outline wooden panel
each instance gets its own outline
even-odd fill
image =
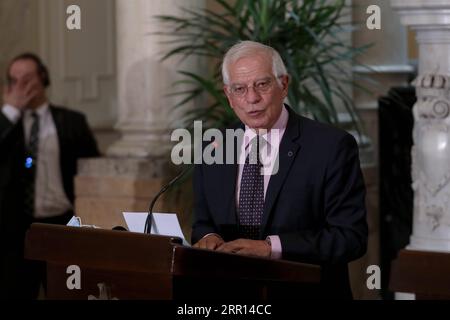
[[[259,299],[287,297],[319,297],[321,293],[320,288],[320,267],[306,264],[221,253],[181,246],[178,238],[148,235],[128,232],[38,224],[33,224],[27,233],[25,250],[27,259],[39,260],[47,262],[47,271],[48,299],[88,299],[88,297],[100,299],[170,299],[200,297],[207,299],[215,299],[219,297],[226,299],[237,297]],[[71,280],[77,275],[66,271],[70,265],[78,265],[81,288],[69,290]]]
[[[313,265],[293,262],[282,260],[275,260],[244,256],[240,256],[235,254],[221,253],[191,248],[179,247],[175,247],[174,258],[175,263],[173,271],[174,275],[181,275],[193,277],[201,277],[207,274],[212,277],[220,278],[245,279],[285,282],[300,283],[318,283],[320,280],[320,267]]]
[[[163,300],[168,300],[172,299],[172,277],[168,274],[164,275],[139,272],[113,271],[105,269],[94,269],[81,265],[81,289],[68,289],[67,280],[70,275],[66,273],[68,265],[49,264],[47,268],[48,279],[47,286],[47,298],[54,300],[86,300],[90,299],[109,300],[113,299],[124,300],[146,299]]]
[[[92,268],[99,269],[145,272],[151,270],[155,273],[169,273],[172,263],[173,245],[177,240],[171,237],[157,236],[128,232],[86,228],[67,227],[63,226],[39,224],[33,224],[26,237],[25,255],[27,259],[47,261],[67,265],[87,265]]]
[[[393,291],[400,292],[415,293],[418,299],[439,298],[450,299],[450,253],[444,253],[408,250],[401,250],[398,257],[393,263],[392,267],[390,284],[389,288]]]

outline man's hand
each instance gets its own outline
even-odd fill
[[[267,241],[263,240],[238,239],[236,240],[224,243],[219,247],[218,246],[217,251],[224,252],[232,253],[236,253],[242,255],[246,255],[262,257],[271,257],[271,246]]]
[[[204,249],[215,250],[225,242],[223,240],[219,235],[215,234],[211,234],[201,239],[195,244],[192,247]]]
[[[3,96],[3,102],[16,108],[20,110],[24,110],[32,99],[36,96],[39,91],[38,87],[36,87],[40,84],[36,81],[31,81],[24,84],[20,83],[13,85],[8,85],[4,87]]]

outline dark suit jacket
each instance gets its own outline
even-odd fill
[[[0,111],[0,243],[1,267],[2,283],[4,275],[9,280],[14,273],[14,263],[9,262],[19,261],[22,254],[24,234],[31,221],[23,215],[24,188],[22,184],[22,178],[25,172],[24,162],[25,146],[22,120],[13,125]],[[73,203],[74,199],[74,187],[73,180],[77,170],[77,160],[81,158],[99,156],[96,142],[84,116],[78,112],[55,106],[49,106],[57,130],[60,152],[60,163],[64,190],[69,200]]]
[[[260,238],[264,239],[267,235],[279,235],[281,242],[283,259],[322,265],[322,274],[323,294],[329,297],[351,298],[347,263],[362,256],[366,252],[368,231],[366,219],[365,196],[365,187],[360,167],[358,149],[355,139],[346,132],[297,115],[289,108],[288,124],[280,145],[279,158],[279,172],[271,177],[266,194]],[[227,241],[237,238],[237,220],[235,195],[238,165],[203,165],[196,165],[194,174],[195,212],[192,235],[192,243],[196,242],[208,233],[218,233]]]

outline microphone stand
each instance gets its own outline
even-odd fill
[[[146,219],[144,233],[149,234],[151,233],[151,226],[153,225],[155,229],[154,232],[158,234],[158,231],[156,225],[154,221],[153,212],[153,208],[156,202],[160,196],[172,186],[192,169],[192,166],[189,166],[189,167],[185,169],[161,189],[158,193],[153,199],[149,207],[148,214]]]

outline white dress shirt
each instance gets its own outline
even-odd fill
[[[25,144],[28,144],[31,128],[33,121],[32,113],[35,112],[39,115],[39,138],[35,187],[35,204],[34,217],[37,219],[47,218],[60,215],[72,209],[72,205],[66,195],[63,186],[60,162],[60,158],[59,139],[57,134],[56,127],[47,102],[35,110],[26,109],[23,113],[23,124],[25,140]],[[17,123],[20,119],[22,114],[17,108],[9,105],[4,105],[2,109],[3,114],[13,123]]]

